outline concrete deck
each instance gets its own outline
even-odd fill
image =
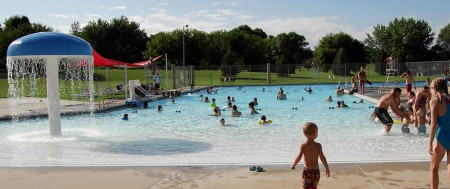
[[[10,99],[4,98],[0,98],[0,121],[5,120],[11,120],[15,116],[26,116],[30,118],[43,117],[48,117],[48,109],[47,98],[25,98],[20,101],[15,103]],[[78,114],[83,114],[90,113],[90,107],[88,102],[82,101],[60,100],[60,108],[62,116]],[[105,99],[105,101],[101,100],[94,103],[94,113],[106,112],[129,107],[130,105],[126,103],[125,99]],[[189,92],[190,87],[185,87],[183,88],[179,88],[182,94]],[[168,98],[168,96],[158,95],[153,95],[153,97],[157,99],[161,99]],[[207,88],[207,86],[196,86],[195,89],[200,90]],[[141,103],[142,102],[151,100],[151,98],[145,98],[141,99]],[[168,91],[174,91],[173,89]]]

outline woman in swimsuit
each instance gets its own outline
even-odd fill
[[[439,177],[438,173],[440,164],[446,153],[447,155],[447,163],[448,175],[450,178],[450,160],[449,156],[450,148],[450,114],[449,110],[450,106],[450,99],[448,91],[447,84],[445,80],[441,78],[437,78],[432,81],[431,86],[431,91],[435,97],[431,100],[430,104],[431,110],[431,118],[430,133],[429,135],[430,139],[428,151],[431,156],[430,168],[431,189],[437,189],[439,184]],[[436,138],[437,142],[435,142],[433,146],[434,138]]]
[[[360,84],[361,94],[364,94],[365,85],[366,81],[366,74],[364,70],[364,67],[362,67],[361,66],[360,71],[358,74],[359,82]]]

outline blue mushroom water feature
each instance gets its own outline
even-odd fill
[[[21,37],[10,44],[7,51],[7,58],[8,80],[9,87],[8,92],[9,98],[22,98],[36,95],[36,91],[45,87],[45,83],[41,86],[36,85],[46,77],[47,96],[48,104],[48,116],[51,136],[61,136],[60,90],[60,83],[66,81],[73,84],[76,79],[84,78],[88,82],[87,86],[91,94],[93,90],[93,64],[92,47],[84,40],[78,37],[67,34],[55,32],[40,32]],[[65,74],[60,78],[60,69],[65,69],[61,73]],[[89,100],[93,102],[93,96],[90,94]],[[82,70],[81,72],[73,70]]]

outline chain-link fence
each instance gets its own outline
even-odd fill
[[[214,85],[221,86],[244,85],[273,85],[296,84],[342,83],[350,83],[352,77],[357,75],[361,67],[365,68],[367,79],[373,82],[386,82],[386,74],[387,64],[383,63],[376,64],[372,63],[354,63],[352,64],[327,64],[323,65],[305,64],[297,64],[279,65],[273,64],[230,66],[198,66],[186,65],[185,67],[171,65],[158,67],[161,89],[176,89],[182,87],[187,87],[193,84],[197,86],[210,86]],[[141,84],[155,83],[154,76],[149,71],[144,68],[127,68],[126,73],[124,68],[114,68],[96,67],[94,77],[95,87],[100,86],[104,87],[109,85],[113,88],[130,80],[140,80]],[[390,81],[404,81],[404,78],[398,78],[400,74],[409,69],[416,78],[417,81],[423,81],[428,77],[434,77],[441,76],[444,70],[449,69],[450,65],[450,61],[429,61],[427,62],[417,62],[397,63],[394,67],[393,75]],[[7,78],[7,70],[0,70],[0,96],[5,98],[8,89]],[[125,79],[125,72],[128,77]]]
[[[407,62],[406,64],[407,68],[411,71],[411,73],[417,76],[432,77],[437,77],[442,76],[445,70],[449,70],[450,68],[450,61],[429,61],[425,62]]]

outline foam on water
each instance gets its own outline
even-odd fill
[[[62,138],[52,138],[48,133],[48,121],[44,119],[36,119],[12,123],[8,122],[0,122],[0,165],[179,165],[212,164],[278,164],[291,163],[298,152],[299,143],[305,140],[301,130],[305,121],[314,121],[319,127],[319,136],[316,140],[321,143],[328,162],[413,161],[428,160],[427,147],[428,135],[417,135],[417,129],[411,127],[412,135],[402,135],[399,125],[394,125],[391,133],[385,134],[382,124],[377,124],[369,119],[373,104],[367,103],[351,103],[360,99],[347,95],[338,98],[334,96],[335,85],[317,85],[311,86],[314,92],[308,95],[304,90],[305,85],[282,86],[289,99],[280,101],[275,98],[280,86],[265,86],[265,92],[261,92],[263,87],[244,87],[241,91],[231,87],[221,88],[217,94],[208,94],[209,99],[215,98],[217,106],[222,107],[227,105],[226,96],[235,96],[237,108],[244,114],[240,117],[231,117],[230,110],[222,111],[221,117],[211,116],[212,112],[209,103],[200,102],[202,92],[177,97],[175,104],[165,99],[159,102],[165,109],[161,112],[156,112],[157,103],[150,103],[150,109],[138,109],[136,113],[131,113],[137,109],[126,109],[102,114],[64,117],[62,121]],[[250,115],[247,103],[258,97],[260,115]],[[274,123],[263,126],[256,124],[263,114]],[[329,109],[335,106],[337,100],[344,100],[349,107],[345,109]],[[120,119],[125,113],[129,114],[129,122]],[[225,128],[219,125],[220,118],[224,118],[226,122]],[[328,95],[333,96],[334,102],[325,102]],[[305,100],[299,100],[303,96]]]

